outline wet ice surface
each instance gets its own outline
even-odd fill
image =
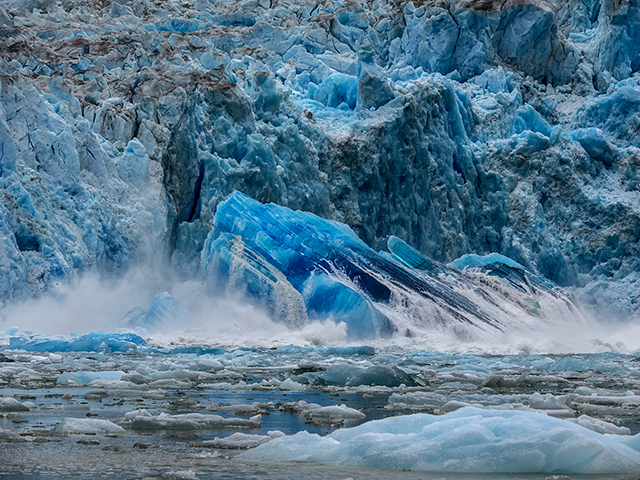
[[[68,476],[83,478],[106,478],[118,472],[119,478],[140,478],[182,471],[183,478],[300,478],[301,474],[321,478],[443,478],[435,474],[367,469],[362,467],[280,463],[272,464],[235,458],[238,453],[277,437],[304,431],[324,437],[337,429],[356,426],[375,419],[418,413],[441,415],[469,406],[495,410],[532,412],[562,419],[569,428],[576,424],[627,444],[640,430],[640,359],[637,354],[534,355],[490,356],[369,348],[334,349],[290,346],[277,349],[208,350],[217,354],[143,354],[79,352],[43,353],[4,349],[5,361],[0,364],[0,475],[6,478]],[[486,478],[521,478],[514,474],[494,474]],[[462,474],[447,474],[445,478],[465,478]],[[630,444],[638,456],[638,445]]]

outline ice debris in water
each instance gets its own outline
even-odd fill
[[[220,449],[231,450],[241,450],[253,448],[268,442],[273,439],[281,437],[285,435],[283,432],[276,430],[267,432],[267,435],[247,434],[239,432],[233,434],[227,437],[218,438],[218,437],[212,440],[207,440],[190,444],[190,446],[195,447]]]
[[[0,398],[0,412],[12,412],[29,411],[30,409],[29,407],[20,402],[14,398]]]
[[[321,405],[300,400],[300,401],[286,404],[282,407],[284,411],[295,413],[301,416],[313,424],[341,424],[349,420],[359,420],[363,419],[367,416],[358,410],[348,407],[344,404],[338,405],[321,406]]]
[[[102,379],[105,380],[120,380],[124,373],[123,371],[102,371],[98,372],[84,371],[76,371],[74,372],[65,372],[60,375],[56,381],[57,384],[63,384],[63,385],[75,383],[81,385],[86,385],[96,380]]]
[[[331,365],[326,370],[319,372],[310,372],[301,374],[291,378],[297,382],[314,385],[337,385],[346,386],[377,385],[389,387],[398,387],[402,385],[411,387],[417,385],[416,381],[410,376],[394,365],[376,365],[364,368],[358,366],[345,364]]]
[[[138,346],[146,346],[147,344],[143,338],[135,334],[129,333],[113,333],[93,332],[88,334],[67,339],[45,338],[30,341],[21,337],[10,337],[10,342],[9,347],[11,348],[37,352],[67,352],[92,351],[109,353],[116,352],[135,352]]]
[[[240,455],[244,460],[269,462],[278,461],[299,461],[390,469],[435,472],[490,473],[547,473],[590,474],[637,473],[640,468],[640,436],[626,437],[603,435],[567,421],[531,412],[485,410],[468,407],[440,416],[417,414],[371,421],[357,427],[340,429],[324,437],[304,432],[274,440]]]
[[[140,409],[125,414],[123,421],[123,425],[127,425],[134,429],[171,429],[182,430],[201,429],[224,428],[259,428],[263,417],[259,414],[248,419],[234,418],[225,418],[219,415],[201,414],[197,413],[170,415],[163,412],[157,415],[153,415],[145,409]]]
[[[125,433],[125,430],[120,426],[110,421],[101,419],[79,418],[66,418],[54,427],[53,432],[60,435],[81,434],[100,434],[121,435]]]

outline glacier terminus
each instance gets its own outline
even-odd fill
[[[639,478],[640,467],[640,1],[631,0],[0,0],[0,478],[299,478],[462,479],[481,474],[491,479]]]

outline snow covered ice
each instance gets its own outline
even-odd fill
[[[151,478],[303,478],[464,478],[464,473],[514,480],[520,475],[634,478],[640,474],[640,5],[637,0],[487,2],[225,0],[151,1],[1,0],[0,5],[0,477]]]

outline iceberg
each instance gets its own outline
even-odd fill
[[[110,421],[101,419],[66,418],[54,427],[53,432],[59,435],[89,435],[93,434],[110,435],[122,435],[126,432],[123,428]]]
[[[234,418],[225,418],[219,415],[201,414],[195,413],[170,415],[163,412],[157,415],[153,415],[144,409],[139,409],[125,414],[122,424],[134,429],[141,430],[172,429],[183,430],[204,429],[227,428],[247,429],[254,428],[260,428],[262,416],[260,414],[253,416],[248,419]]]
[[[138,347],[146,347],[147,343],[143,338],[135,334],[129,333],[113,333],[94,332],[69,339],[59,339],[51,338],[29,341],[22,337],[10,337],[10,341],[9,348],[35,352],[69,352],[90,351],[110,353],[115,352],[135,352]]]
[[[567,421],[531,412],[485,410],[468,407],[440,416],[422,414],[394,417],[369,422],[353,428],[343,428],[323,437],[305,432],[279,438],[241,454],[242,460],[267,462],[282,461],[298,461],[388,469],[432,472],[495,473],[591,474],[595,475],[637,473],[640,469],[640,451],[637,437],[604,435]]]
[[[7,397],[9,398],[0,398],[0,412],[15,412],[28,411],[31,409],[14,398]]]
[[[215,227],[207,238],[202,257],[207,278],[213,288],[219,284],[244,288],[248,294],[260,298],[276,317],[294,326],[303,324],[308,317],[322,319],[328,317],[337,322],[345,321],[352,337],[389,336],[396,328],[373,304],[371,300],[384,300],[390,297],[389,289],[356,263],[364,255],[371,257],[375,253],[345,225],[327,221],[311,214],[295,212],[273,204],[264,205],[238,192],[220,205],[216,213]],[[345,270],[349,280],[340,281],[339,272]],[[358,284],[351,284],[351,279],[356,280]]]
[[[246,434],[238,432],[227,437],[219,438],[217,437],[212,440],[207,440],[190,444],[191,447],[207,448],[211,448],[227,450],[243,450],[253,448],[262,444],[269,442],[270,440],[284,436],[282,432],[276,430],[274,431],[269,431],[266,435]]]

